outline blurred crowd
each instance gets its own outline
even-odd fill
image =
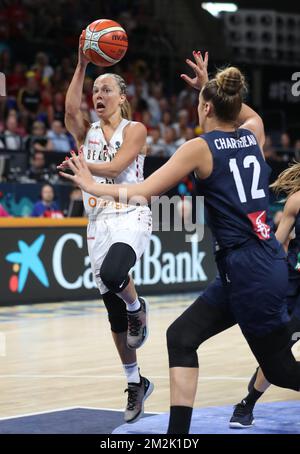
[[[10,63],[8,54],[0,54],[0,70],[7,75],[7,99],[1,103],[0,137],[0,148],[8,150],[22,150],[28,155],[28,163],[36,160],[36,153],[60,152],[65,154],[75,147],[74,139],[66,130],[64,124],[64,105],[66,92],[74,70],[74,61],[66,56],[57,66],[50,64],[47,53],[39,52],[34,56],[33,63],[26,65],[20,62]],[[168,88],[158,69],[153,70],[145,61],[139,60],[129,64],[124,71],[119,71],[128,84],[127,92],[132,108],[134,120],[143,122],[148,130],[147,144],[149,156],[170,157],[183,142],[201,134],[197,119],[198,93],[185,86],[178,94],[168,92]],[[264,151],[267,158],[287,161],[299,156],[300,148],[300,138],[292,142],[288,132],[283,132],[280,136],[272,137],[268,135]],[[90,122],[98,121],[92,102],[93,78],[87,74],[82,97],[81,110]],[[6,55],[5,60],[6,69],[3,68],[3,55]],[[101,68],[96,68],[97,74],[101,73]],[[42,157],[39,153],[37,161]]]

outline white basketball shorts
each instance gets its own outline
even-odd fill
[[[95,280],[101,294],[107,293],[108,289],[103,283],[99,275],[99,271],[106,256],[111,246],[116,243],[120,242],[125,243],[132,247],[135,252],[137,261],[138,261],[144,252],[149,242],[152,231],[152,217],[151,210],[147,207],[132,207],[132,210],[128,212],[112,213],[98,215],[96,219],[90,220],[87,229],[87,237],[88,251]]]

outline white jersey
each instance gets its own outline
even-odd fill
[[[83,147],[84,156],[87,162],[94,163],[111,162],[123,142],[123,134],[124,128],[131,122],[123,118],[112,136],[108,144],[106,140],[100,125],[100,121],[93,123],[87,133]],[[100,213],[102,214],[132,211],[134,207],[95,197],[83,191],[83,200],[86,213],[90,217],[97,217]],[[143,181],[143,171],[145,155],[139,154],[133,162],[119,175],[115,179],[96,176],[92,176],[97,183],[120,184],[133,184]]]

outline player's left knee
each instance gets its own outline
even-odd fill
[[[119,293],[123,291],[127,286],[129,282],[129,277],[128,273],[117,269],[113,267],[113,264],[108,263],[104,262],[100,270],[100,277],[105,286],[113,293]]]
[[[168,329],[166,334],[167,340],[167,344],[169,360],[169,367],[192,367],[198,368],[198,362],[197,349],[194,345],[190,338],[183,333],[181,329],[180,322],[177,318]]]

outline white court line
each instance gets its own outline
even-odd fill
[[[24,379],[28,378],[37,379],[75,379],[73,378],[82,379],[124,379],[124,377],[119,375],[59,375],[26,375],[20,374],[8,375],[4,375],[0,374],[0,378],[19,378]],[[249,381],[249,377],[243,377],[221,376],[200,376],[198,381],[205,380],[209,381],[212,380],[235,381]],[[169,376],[155,376],[151,375],[151,379],[160,379],[169,380]]]
[[[1,417],[0,420],[12,419],[24,417],[33,416],[41,414],[46,414],[54,412],[69,410],[72,410],[80,407],[65,407],[63,408],[59,408],[51,410],[35,412],[33,413],[29,413],[18,415],[6,417]]]
[[[101,408],[97,407],[90,407],[76,406],[74,407],[69,407],[59,408],[51,410],[35,412],[33,413],[29,413],[18,415],[6,417],[2,417],[1,416],[0,421],[19,418],[34,416],[62,411],[65,411],[77,409],[100,410],[105,411],[124,412],[124,409]],[[144,412],[144,414],[162,414],[165,412]]]
[[[80,408],[94,410],[112,411],[121,412],[123,413],[124,411],[124,409],[118,409],[108,408],[90,407],[77,407],[75,408]],[[144,411],[144,414],[164,414],[165,412],[147,412]]]

